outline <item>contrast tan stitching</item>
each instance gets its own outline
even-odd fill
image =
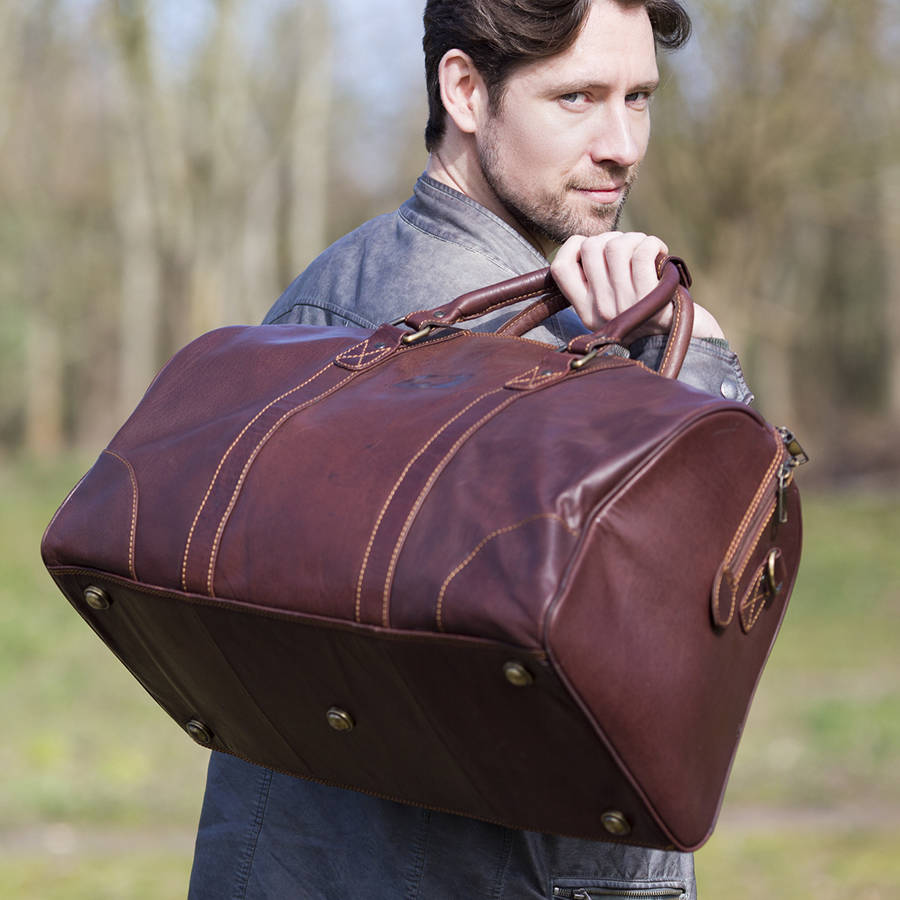
[[[764,574],[761,567],[759,574],[753,580],[740,605],[741,624],[745,633],[749,633],[756,624],[764,609],[766,592],[764,588]]]
[[[726,558],[730,563],[737,551],[752,518],[759,505],[766,490],[782,457],[782,451],[780,445],[753,498],[747,509],[727,551]]]
[[[544,300],[539,299],[534,303],[530,305],[504,322],[495,332],[500,335],[507,335],[509,331],[523,324],[527,324],[526,332],[540,323],[568,306],[568,302],[557,290],[548,293]],[[557,310],[553,309],[561,300],[564,305]]]
[[[414,464],[443,432],[458,419],[488,396],[501,392],[503,388],[498,388],[480,395],[440,427],[416,453],[405,466],[390,492],[377,518],[368,542],[357,581],[357,587],[355,601],[355,617],[357,622],[361,622],[361,607],[362,587],[368,563],[375,540],[381,524],[395,495],[406,476]]]
[[[367,349],[374,335],[372,335],[364,341],[344,351],[336,357],[336,361],[349,366],[358,367],[364,367],[380,357],[390,353],[394,346],[386,344],[379,348]]]
[[[733,574],[730,569],[724,568],[721,577],[716,584],[714,589],[712,601],[714,622],[719,627],[724,629],[730,624],[734,616],[737,592]],[[728,617],[723,620],[720,610],[719,598],[721,585],[724,581],[727,583],[731,601]]]
[[[752,545],[744,555],[743,562],[739,570],[736,575],[736,579],[739,584],[744,572],[752,557],[765,531],[766,526],[770,520],[775,508],[775,502],[773,499],[768,506],[766,514],[763,518],[755,539]]]
[[[542,374],[542,366],[538,364],[530,370],[512,378],[507,383],[507,385],[528,388],[533,388],[566,375],[566,371],[552,371],[548,374]]]
[[[660,372],[664,370],[672,354],[674,341],[671,339],[671,335],[677,332],[679,328],[682,316],[682,304],[675,302],[674,305],[673,322],[670,331],[670,338],[666,344],[666,348],[663,359],[660,365]],[[681,287],[676,286],[675,294],[676,300]]]
[[[774,498],[770,501],[752,545],[743,555],[742,561],[735,559],[743,541],[747,530],[761,506],[766,490],[771,487],[771,480],[782,457],[782,450],[780,446],[746,511],[726,553],[722,576],[714,587],[711,602],[716,625],[723,628],[728,626],[734,617],[741,578],[761,539],[775,506]],[[722,581],[727,581],[731,602],[727,619],[722,619],[719,606],[719,596]],[[740,562],[740,569],[735,573],[732,568],[736,562]]]
[[[252,464],[263,446],[285,421],[296,413],[338,390],[345,384],[356,377],[356,373],[351,373],[342,380],[325,391],[286,412],[276,421],[259,441],[249,456],[236,483],[230,500],[220,520],[211,549],[207,577],[207,592],[209,596],[214,596],[213,589],[213,576],[220,540],[226,524],[232,510],[235,505],[247,474]]]
[[[440,589],[437,600],[435,618],[437,628],[440,632],[444,630],[442,618],[443,601],[449,584],[463,569],[469,565],[488,543],[498,537],[511,532],[519,528],[541,519],[545,519],[558,521],[572,537],[578,537],[578,531],[567,524],[558,514],[548,513],[534,515],[515,524],[496,530],[484,538],[469,554],[464,560],[453,569],[444,581]]]
[[[542,294],[552,289],[543,286],[531,291],[509,298],[502,299],[489,306],[484,308],[477,316],[471,316],[468,318],[478,318],[495,309],[514,304],[522,300]],[[405,320],[421,314],[435,312],[446,307],[435,308],[418,310],[405,316]],[[459,321],[458,317],[455,321]]]
[[[520,397],[520,394],[515,394],[493,408],[464,432],[451,447],[432,472],[419,494],[409,513],[395,545],[390,562],[383,590],[382,611],[382,622],[385,628],[389,625],[388,617],[389,599],[396,563],[412,522],[434,482],[438,477],[446,464],[466,441],[476,431],[486,422]]]
[[[128,566],[131,577],[137,581],[135,566],[136,522],[139,496],[137,479],[133,468],[129,461],[114,451],[107,449],[104,452],[119,460],[126,468],[129,474],[132,486],[132,505],[128,557]]]
[[[332,363],[330,363],[312,375],[305,381],[277,397],[264,406],[244,427],[231,443],[219,461],[205,494],[197,510],[188,534],[183,557],[182,570],[182,588],[187,591],[187,566],[192,539],[195,530],[201,514],[210,496],[219,474],[225,462],[232,451],[252,425],[271,407],[298,390],[306,386],[332,367]]]

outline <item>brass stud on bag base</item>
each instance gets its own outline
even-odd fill
[[[503,673],[509,683],[517,687],[525,687],[531,685],[534,679],[531,673],[520,663],[516,661],[508,661],[503,666]]]
[[[89,586],[83,590],[83,597],[87,605],[94,610],[104,610],[110,607],[111,601],[106,591],[101,588],[94,586]]]
[[[626,836],[631,833],[631,828],[630,824],[622,812],[615,810],[610,810],[603,813],[601,817],[601,821],[604,827],[610,834],[621,837]]]
[[[326,720],[329,726],[334,730],[340,732],[349,732],[355,727],[355,723],[351,715],[344,710],[337,707],[331,707],[326,714]]]
[[[196,719],[192,719],[185,724],[184,728],[188,735],[198,744],[202,746],[207,747],[211,745],[213,740],[212,733],[204,723]]]

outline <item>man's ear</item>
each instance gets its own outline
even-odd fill
[[[459,49],[451,49],[445,54],[440,62],[438,72],[444,109],[462,133],[474,134],[488,108],[488,99],[486,86],[471,57]]]

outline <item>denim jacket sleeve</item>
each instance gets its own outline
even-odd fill
[[[678,380],[711,394],[747,404],[752,403],[754,396],[747,385],[738,357],[724,339],[692,338]],[[666,335],[653,335],[636,341],[629,349],[631,357],[654,369],[658,368],[665,348]]]

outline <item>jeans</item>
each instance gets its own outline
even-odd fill
[[[188,900],[470,900],[589,900],[593,897],[667,897],[696,900],[692,855],[519,831],[462,817],[417,808],[276,773],[223,754],[212,753],[198,835]]]

